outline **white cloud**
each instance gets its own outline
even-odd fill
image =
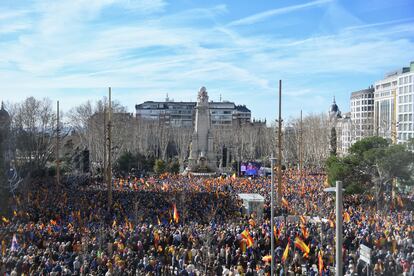
[[[79,88],[95,91],[97,87],[112,87],[125,91],[132,91],[134,99],[128,94],[119,97],[132,108],[134,103],[154,97],[164,96],[166,92],[178,100],[184,100],[193,95],[199,86],[205,85],[216,99],[220,90],[225,98],[243,104],[251,104],[260,117],[264,117],[265,111],[259,106],[275,96],[278,79],[284,79],[290,109],[305,99],[320,99],[324,94],[330,99],[333,92],[346,93],[343,81],[335,80],[357,74],[371,77],[407,63],[414,48],[414,26],[405,22],[381,26],[367,26],[363,28],[347,28],[325,35],[313,35],[297,38],[242,33],[234,24],[231,28],[219,23],[217,18],[228,11],[224,4],[203,9],[198,8],[174,13],[161,13],[167,7],[164,1],[150,1],[130,2],[110,0],[90,1],[90,6],[85,7],[85,1],[75,0],[65,6],[60,1],[50,6],[37,6],[37,17],[24,17],[27,21],[34,20],[33,28],[10,41],[0,42],[0,81],[3,91],[26,91],[46,89],[51,96],[55,90],[73,91]],[[101,20],[106,8],[128,8],[133,15],[130,21],[118,21],[112,24]],[[316,1],[279,11],[288,12],[308,7],[302,5],[321,5],[327,1]],[[252,22],[266,18],[258,15]],[[93,93],[81,99],[97,96]],[[271,118],[274,110],[270,110],[268,117]],[[307,101],[303,106],[313,106]]]
[[[333,0],[317,0],[311,2],[278,8],[255,14],[229,23],[228,25],[231,26],[248,25],[263,21],[271,17],[296,11],[312,7],[323,5],[332,1]]]

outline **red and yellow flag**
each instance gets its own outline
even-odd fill
[[[254,239],[251,236],[248,230],[246,228],[241,234],[244,239],[246,240],[246,244],[248,248],[252,247],[254,243]]]
[[[350,221],[350,214],[347,212],[344,213],[344,218],[343,218],[345,223],[349,223]]]
[[[323,260],[323,253],[321,249],[318,254],[318,263],[319,273],[322,274],[323,269],[324,265]]]
[[[3,222],[5,223],[9,223],[10,222],[8,218],[7,220],[7,218],[3,216],[2,219]]]
[[[282,256],[282,262],[284,263],[288,257],[289,251],[289,242],[286,247]]]
[[[310,251],[309,247],[298,237],[296,237],[294,242],[295,246],[296,247],[301,250],[304,254],[304,257],[308,256],[308,255]]]
[[[301,215],[300,218],[302,224],[305,225],[306,225],[306,220],[305,216]]]
[[[179,221],[179,214],[176,207],[176,205],[174,202],[173,207],[173,218],[175,223],[178,223]]]
[[[303,224],[301,227],[302,235],[304,239],[308,239],[309,235],[309,233],[307,229]]]
[[[284,207],[285,205],[285,208],[289,208],[289,204],[287,200],[283,197],[282,198],[281,202]]]

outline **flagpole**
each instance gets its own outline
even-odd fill
[[[108,142],[107,155],[107,167],[108,165],[107,171],[107,175],[108,195],[108,209],[111,210],[112,208],[112,168],[111,155],[112,155],[111,151],[112,143],[111,130],[112,124],[111,120],[112,114],[111,91],[111,87],[109,87],[109,96],[108,125],[108,129],[107,133],[108,137],[107,138]]]
[[[57,185],[60,186],[60,167],[59,148],[59,142],[60,144],[59,137],[59,130],[60,132],[59,126],[60,122],[59,111],[59,101],[57,101],[57,116],[56,135],[56,175]]]
[[[274,227],[274,172],[275,162],[276,158],[273,157],[273,154],[271,158],[270,157],[271,163],[271,227],[270,231],[271,235],[271,276],[275,275],[274,274]]]
[[[282,80],[279,80],[279,108],[278,129],[278,184],[277,191],[278,195],[277,199],[278,207],[281,208],[282,190],[282,164],[281,166],[282,159],[282,123],[281,110],[282,106],[281,102],[282,98]]]

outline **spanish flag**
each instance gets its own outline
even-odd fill
[[[246,228],[241,234],[242,236],[246,241],[247,247],[249,248],[253,246],[254,242],[254,241],[249,232]]]
[[[306,224],[306,220],[305,216],[301,215],[300,218],[302,224],[305,225]]]
[[[282,256],[282,259],[281,259],[283,263],[285,262],[288,257],[289,251],[289,242],[288,242],[286,247]]]
[[[161,222],[158,216],[157,217],[157,221],[158,225],[161,225]]]
[[[319,273],[322,274],[323,269],[324,265],[323,260],[323,253],[321,249],[318,254],[318,263]]]
[[[10,222],[7,218],[3,216],[2,219],[3,222],[5,223],[9,223]]]
[[[237,177],[235,172],[234,174],[233,172],[232,179],[236,179]]]
[[[116,219],[115,218],[112,224],[113,229],[115,226],[116,228],[117,223]]]
[[[273,232],[275,239],[279,239],[278,238],[279,234],[278,236],[278,231],[275,225],[274,224],[273,231]]]
[[[294,243],[296,248],[297,247],[299,249],[304,253],[304,257],[308,256],[308,255],[310,251],[309,247],[298,237],[296,237]]]
[[[309,237],[309,233],[306,227],[302,225],[301,228],[303,238],[306,239]]]
[[[287,200],[283,197],[282,198],[281,203],[283,203],[281,204],[287,208],[289,208],[289,204]]]
[[[350,214],[347,212],[345,212],[344,215],[344,221],[345,223],[349,223],[350,221]]]
[[[173,218],[175,223],[178,223],[179,221],[179,214],[176,207],[176,205],[174,202],[173,207]]]
[[[334,220],[329,219],[329,224],[332,229],[333,227],[334,229],[335,225],[333,221]]]

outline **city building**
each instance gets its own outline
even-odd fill
[[[413,121],[414,113],[414,62],[411,63],[409,68],[404,68],[402,74],[398,76],[398,88],[396,101],[397,107],[397,120],[396,124],[397,132],[397,143],[405,142],[414,137],[414,119]]]
[[[383,137],[387,139],[393,139],[392,134],[395,123],[395,100],[397,96],[398,82],[398,76],[402,73],[399,71],[395,71],[390,73],[386,74],[384,79],[376,82],[375,84],[374,101],[374,130],[376,135]]]
[[[351,121],[352,119],[354,133],[352,139],[352,143],[361,140],[362,138],[369,137],[374,135],[374,88],[372,85],[371,87],[351,93],[350,101],[351,105],[350,107],[351,109]]]
[[[375,134],[391,140],[396,143],[403,143],[414,137],[414,62],[410,62],[410,67],[403,67],[402,69],[386,74],[384,79],[375,83],[374,106],[374,124]]]
[[[141,119],[157,121],[161,123],[175,127],[193,127],[195,116],[195,112],[196,102],[176,102],[168,98],[167,94],[166,100],[162,102],[147,101],[141,104],[137,104],[135,107],[136,113],[136,117]],[[212,127],[213,126],[233,126],[237,124],[242,124],[251,123],[251,111],[244,105],[236,105],[235,103],[227,101],[221,101],[217,102],[211,101],[208,103]]]
[[[337,126],[338,148],[337,146],[338,155],[343,156],[347,154],[350,147],[355,140],[353,135],[354,133],[353,123],[351,118],[351,114],[352,113],[348,112],[343,114],[341,119],[337,121]]]
[[[342,114],[337,104],[336,103],[334,98],[332,103],[328,112],[329,119],[331,128],[335,128],[337,138],[336,140],[337,142],[336,147],[337,155],[342,156],[347,154],[349,148],[355,140],[355,129],[354,131],[353,121],[351,117],[351,112],[349,112]]]

